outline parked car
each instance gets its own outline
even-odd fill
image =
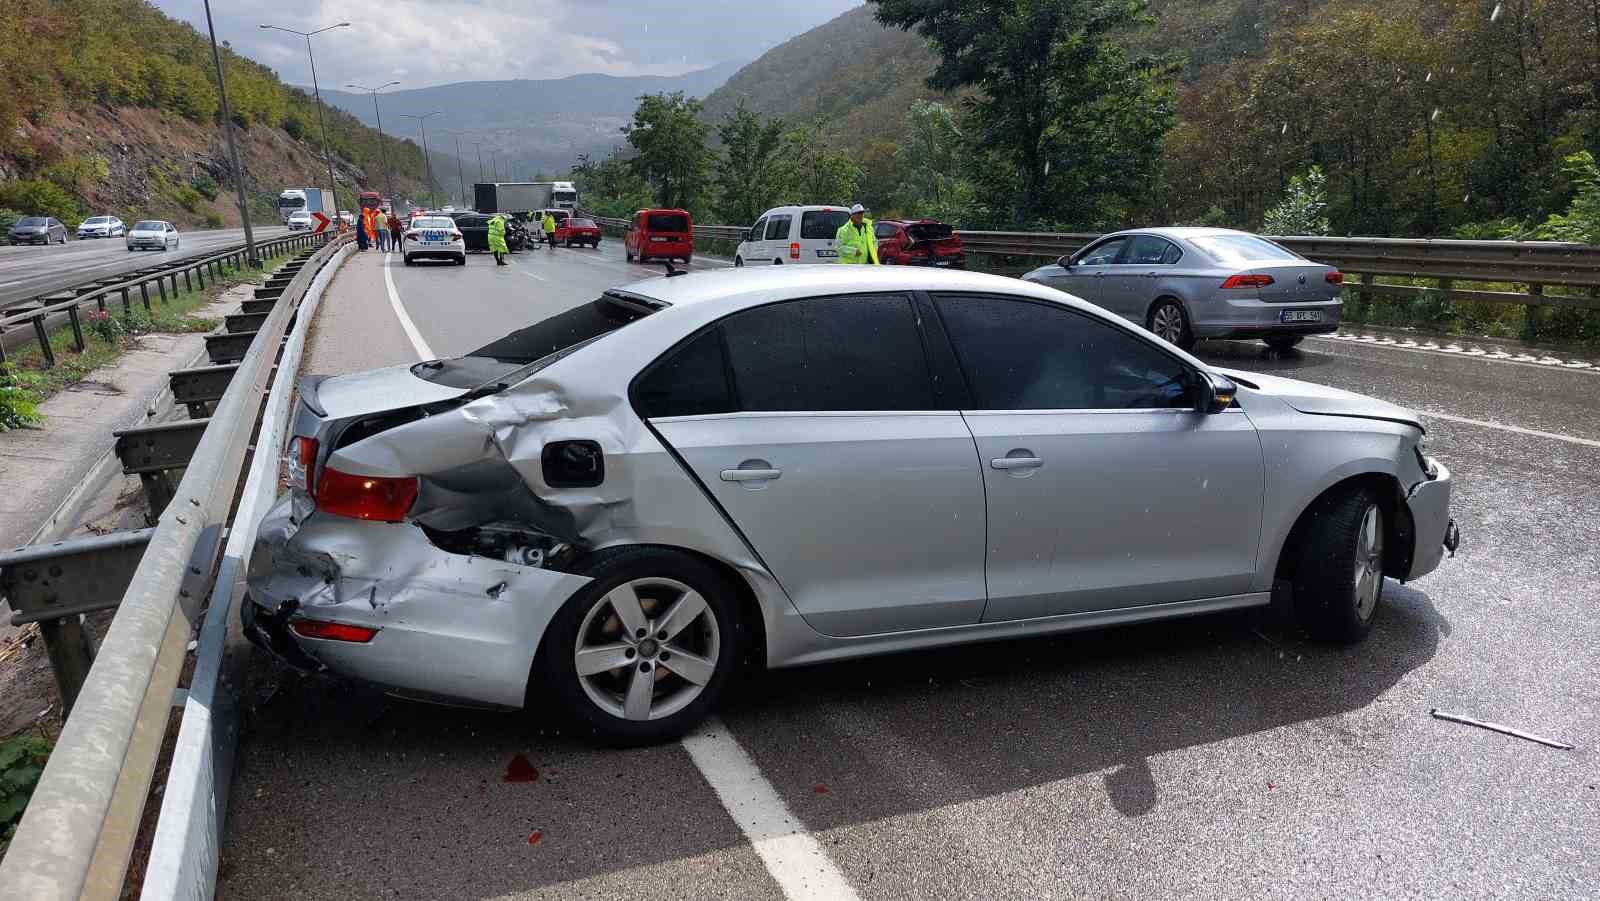
[[[449,213],[464,237],[466,249],[470,251],[488,251],[487,235],[488,224],[493,215],[468,211]],[[506,216],[506,240],[508,249],[512,252],[518,252],[527,248],[532,242],[527,226],[513,216]]]
[[[929,219],[912,221],[902,220],[878,220],[875,224],[875,237],[878,241],[879,261],[885,265],[917,265],[947,268],[965,268],[965,256],[961,240],[955,233],[952,226]]]
[[[840,205],[783,206],[770,210],[761,216],[737,248],[734,263],[736,267],[767,264],[826,263],[838,262],[834,239],[838,230],[849,218],[848,208]]]
[[[162,251],[179,249],[180,243],[179,232],[172,223],[160,220],[144,220],[136,223],[126,234],[126,246],[129,251],[148,249]]]
[[[1450,517],[1451,474],[1423,452],[1418,414],[1383,401],[1289,379],[1221,371],[1096,307],[1040,285],[990,275],[893,267],[810,267],[792,273],[725,271],[638,282],[516,331],[465,356],[302,382],[286,463],[290,487],[264,519],[251,563],[244,627],[253,640],[290,661],[428,696],[516,707],[539,695],[555,698],[595,736],[626,743],[680,736],[710,712],[746,662],[777,667],[1266,605],[1282,579],[1306,625],[1321,638],[1348,643],[1366,636],[1381,608],[1385,576],[1412,580],[1433,570],[1460,538]]]
[[[597,248],[601,242],[602,234],[600,227],[591,219],[583,218],[569,218],[558,224],[555,241],[567,247],[587,245],[592,248]]]
[[[286,225],[289,231],[306,230],[311,230],[314,226],[314,221],[311,212],[303,209],[293,211],[286,220]]]
[[[76,237],[80,239],[95,238],[125,237],[125,225],[120,218],[113,216],[96,216],[85,219],[81,222],[76,231]]]
[[[693,250],[692,216],[688,211],[680,209],[645,209],[636,212],[625,229],[625,259],[644,263],[651,259],[681,259],[686,263],[692,262]]]
[[[65,244],[69,238],[66,226],[54,217],[29,216],[18,219],[11,227],[8,234],[8,242],[13,245],[22,244]]]
[[[466,265],[466,248],[463,232],[451,218],[443,215],[415,218],[403,233],[400,249],[404,264],[408,266],[420,259],[445,259],[461,265]]]
[[[1305,335],[1336,331],[1342,318],[1342,274],[1336,269],[1307,259],[1263,237],[1234,230],[1206,228],[1158,228],[1118,232],[1096,240],[1078,252],[1024,275],[1026,280],[1049,285],[1096,304],[1145,327],[1170,342],[1188,350],[1198,338],[1261,338],[1272,348],[1284,351],[1298,344]]]

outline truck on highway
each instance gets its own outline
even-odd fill
[[[311,212],[322,212],[332,218],[336,207],[333,191],[327,189],[309,187],[284,189],[280,194],[276,203],[281,220],[286,222],[291,214],[302,209]]]
[[[504,213],[525,217],[534,211],[552,206],[552,183],[476,183],[474,187],[474,209],[481,213]]]

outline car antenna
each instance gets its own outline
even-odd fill
[[[670,260],[664,260],[663,262],[666,268],[666,277],[671,277],[689,274],[687,270],[680,270],[675,268]]]

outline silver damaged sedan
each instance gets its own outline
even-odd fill
[[[1451,474],[1422,451],[1419,417],[1390,403],[1287,379],[1221,372],[1101,309],[1042,286],[986,275],[887,267],[819,267],[719,271],[639,282],[522,329],[465,356],[302,383],[286,462],[292,486],[264,520],[251,562],[244,622],[251,639],[292,663],[372,681],[407,695],[513,707],[551,696],[597,738],[627,744],[679,736],[708,714],[744,665],[782,666],[1266,605],[1276,582],[1288,587],[1306,628],[1333,642],[1361,640],[1380,612],[1385,576],[1411,580],[1432,571],[1458,539],[1450,514]]]

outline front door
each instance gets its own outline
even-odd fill
[[[976,441],[987,490],[987,621],[1002,621],[1231,595],[1247,591],[1255,570],[1262,516],[1264,470],[1261,444],[1248,418],[1239,409],[1211,415],[1194,411],[1194,371],[1144,336],[1058,305],[1018,298],[950,295],[936,300],[974,397],[965,417]]]
[[[1111,276],[1115,270],[1115,262],[1128,240],[1126,236],[1118,236],[1104,240],[1080,253],[1073,261],[1073,266],[1062,268],[1050,281],[1052,286],[1085,300],[1108,309],[1113,300]]]
[[[809,298],[738,312],[656,363],[640,380],[635,393],[641,414],[681,456],[775,576],[808,624],[824,634],[850,636],[977,623],[984,607],[984,486],[972,438],[960,413],[937,403],[917,319],[908,295],[887,294]]]

